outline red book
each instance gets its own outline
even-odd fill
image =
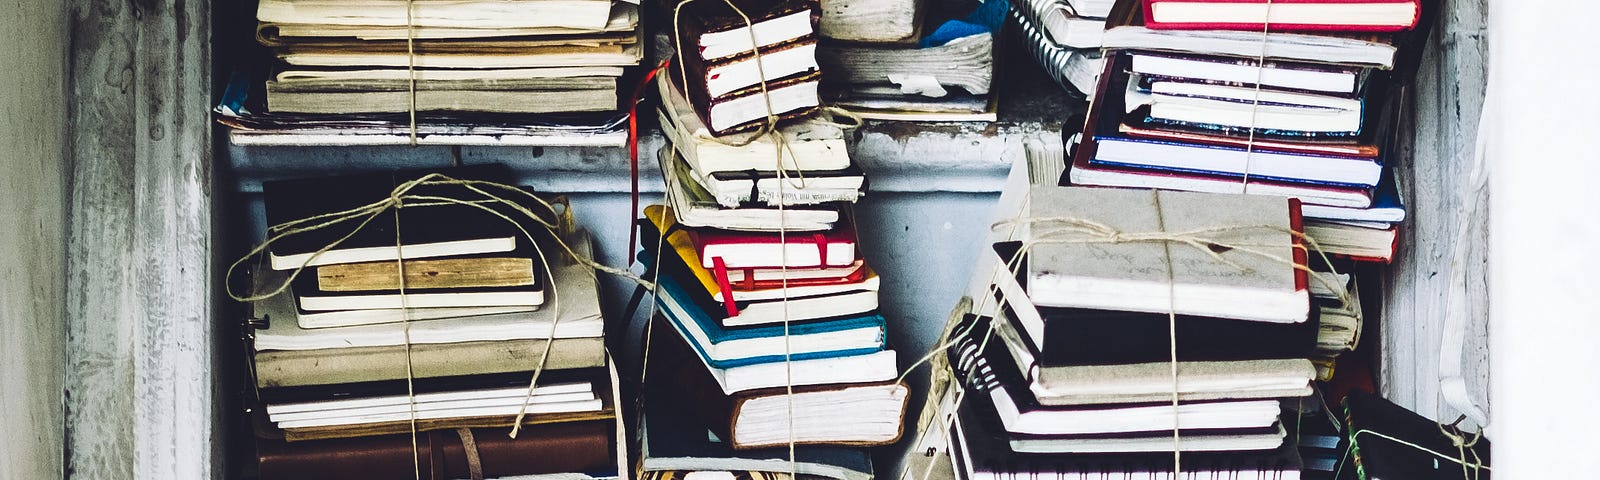
[[[1420,18],[1422,9],[1419,0],[1144,0],[1145,26],[1152,29],[1185,30],[1263,30],[1280,31],[1378,32],[1395,32],[1415,28]]]
[[[716,268],[719,258],[723,268],[732,269],[789,267],[794,268],[815,268],[848,266],[856,261],[856,238],[853,224],[844,217],[833,230],[821,232],[793,232],[781,237],[776,233],[755,233],[703,228],[687,229],[704,268]]]

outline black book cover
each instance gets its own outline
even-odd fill
[[[1008,361],[1002,340],[989,334],[992,318],[975,316],[968,314],[955,331],[971,331],[945,350],[955,376],[971,392],[982,400],[983,405],[962,408],[977,408],[986,419],[998,426],[1002,424],[988,392],[999,391],[1009,397],[1020,413],[1048,410],[1074,411],[1097,410],[1114,407],[1159,406],[1168,403],[1102,405],[1079,407],[1052,407],[1039,404],[1028,388],[1028,384],[1013,362]],[[1053,438],[1094,439],[1170,437],[1169,430],[1157,432],[1059,435],[1040,435],[1005,433],[1009,440],[1049,439]],[[1263,434],[1277,431],[1277,426],[1257,429],[1244,428],[1230,429],[1181,429],[1181,436],[1191,436],[1242,434]]]
[[[813,177],[821,178],[828,177],[865,177],[863,171],[857,166],[853,164],[844,169],[834,170],[810,170],[804,171],[788,170],[784,172],[784,177],[796,182],[802,182],[804,178]],[[743,180],[755,180],[780,178],[777,171],[744,170],[746,171],[721,171],[710,174],[711,178],[720,181]]]
[[[373,247],[395,247],[397,216],[400,227],[399,241],[404,245],[521,237],[518,227],[493,213],[470,205],[451,204],[431,206],[414,206],[384,211],[362,226],[365,216],[344,221],[320,229],[288,236],[274,242],[270,250],[274,256],[309,254],[350,235],[333,250]],[[272,225],[350,210],[388,199],[398,185],[436,173],[460,180],[479,180],[510,184],[509,170],[499,165],[478,166],[320,177],[266,182],[263,186],[267,224]],[[467,201],[486,200],[485,196],[461,185],[422,185],[409,190],[408,195],[444,197]],[[514,202],[551,221],[553,213],[513,192],[495,188],[479,187],[485,191]],[[506,205],[482,204],[514,219],[525,216]],[[536,236],[543,230],[530,220],[520,221]],[[424,200],[410,200],[408,204],[417,205]],[[279,232],[268,232],[269,237]]]
[[[1465,453],[1468,465],[1464,472],[1460,458],[1461,452],[1435,422],[1371,393],[1354,391],[1343,401],[1350,444],[1349,459],[1342,469],[1345,474],[1353,470],[1361,480],[1489,480],[1491,471],[1487,469],[1474,470],[1469,464],[1479,462],[1486,467],[1490,466],[1490,442],[1480,437]],[[1373,433],[1400,439],[1415,445],[1406,445]],[[1464,433],[1464,439],[1470,443],[1476,435]]]
[[[1167,314],[1050,307],[1036,307],[1045,324],[1043,345],[1034,345],[1040,367],[1164,362],[1170,359],[1172,338],[1169,334],[1169,319]],[[1307,358],[1315,347],[1319,326],[1320,309],[1308,304],[1308,321],[1297,323],[1276,323],[1184,315],[1178,315],[1175,322],[1178,361],[1215,361],[1294,358]],[[1021,245],[1017,242],[1000,242],[993,246],[1002,259],[1011,259]],[[1025,255],[1014,270],[1018,283],[1026,288],[1027,259]],[[1003,309],[1014,319],[1013,305],[999,297]],[[1020,325],[1014,325],[1019,332],[1027,331]]]
[[[1011,451],[1005,432],[998,430],[998,423],[967,402],[957,412],[960,435],[953,435],[954,448],[965,451],[967,458],[957,458],[977,473],[998,480],[1021,480],[1041,478],[1070,478],[1075,475],[1126,474],[1170,472],[1174,469],[1173,456],[1170,452],[1118,454],[1052,454],[1018,453]],[[1293,442],[1285,442],[1279,449],[1253,452],[1210,452],[1181,454],[1182,469],[1188,479],[1229,479],[1239,472],[1266,471],[1266,478],[1275,478],[1277,472],[1300,471],[1301,462]]]
[[[696,408],[689,404],[693,399],[683,395],[669,382],[647,381],[645,394],[641,466],[642,470],[740,470],[785,471],[790,467],[790,450],[785,447],[766,448],[735,451],[727,439],[717,437],[697,416],[685,414]],[[841,480],[863,480],[872,478],[872,462],[869,450],[851,447],[802,445],[794,447],[795,470],[802,474],[822,475]]]
[[[1128,136],[1118,132],[1116,121],[1133,127],[1207,135],[1223,136],[1244,141],[1253,138],[1268,140],[1320,144],[1351,144],[1384,146],[1392,135],[1398,111],[1394,88],[1394,72],[1373,71],[1366,80],[1364,88],[1355,95],[1362,101],[1362,121],[1359,134],[1353,135],[1322,132],[1304,132],[1270,129],[1255,129],[1243,127],[1185,122],[1151,117],[1149,106],[1139,106],[1129,113],[1108,117],[1100,127],[1101,136]],[[1154,78],[1146,76],[1139,80],[1141,89],[1148,89]],[[1125,86],[1128,77],[1123,75],[1120,79],[1114,79],[1112,85]],[[1199,83],[1215,83],[1185,79],[1181,81]],[[1377,159],[1381,162],[1387,158],[1381,154]],[[1325,92],[1310,92],[1321,96]],[[1380,148],[1380,152],[1387,152],[1387,148]],[[1257,147],[1264,151],[1274,149]],[[1274,88],[1270,90],[1288,90]]]

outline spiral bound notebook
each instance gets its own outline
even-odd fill
[[[1166,479],[1172,477],[1174,466],[1172,453],[1082,454],[1034,454],[1013,452],[1004,435],[993,430],[993,425],[970,409],[963,408],[959,411],[950,434],[950,446],[959,477],[974,480]],[[1300,480],[1301,460],[1293,442],[1282,442],[1278,449],[1252,452],[1228,452],[1186,453],[1181,456],[1183,478],[1190,480]]]
[[[1087,97],[1092,97],[1096,90],[1098,77],[1104,61],[1098,50],[1076,50],[1059,46],[1049,39],[1033,21],[1021,14],[1018,7],[1011,10],[1010,15],[1012,20],[1018,27],[1027,44],[1026,46],[1034,58],[1053,80],[1064,89],[1077,92]],[[1019,2],[1036,2],[1045,0],[1014,0],[1014,6]]]

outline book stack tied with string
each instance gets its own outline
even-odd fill
[[[1311,359],[1354,341],[1350,330],[1324,328],[1329,304],[1348,300],[1336,276],[1311,273],[1304,243],[1302,202],[1287,197],[1045,185],[1030,187],[1018,218],[997,223],[998,241],[989,253],[998,267],[974,305],[948,329],[946,355],[948,389],[928,401],[947,419],[924,434],[945,436],[956,478],[966,480],[1157,478],[1216,479],[1297,479],[1303,468],[1296,436],[1301,400],[1311,395],[1318,372]]]
[[[1098,83],[1097,79],[1104,67],[1101,42],[1107,18],[1116,0],[1011,0],[1011,21],[1016,25],[1033,57],[1060,86],[1087,96],[1093,96]]]
[[[817,106],[815,54],[807,51],[805,71],[791,73],[768,66],[765,90],[758,76],[708,92],[707,82],[732,76],[700,75],[695,64],[718,52],[706,44],[712,33],[684,34],[684,41],[701,38],[699,50],[686,45],[676,51],[686,70],[657,78],[663,102],[659,114],[668,143],[658,153],[668,201],[644,208],[639,259],[657,290],[646,332],[639,469],[641,478],[665,479],[719,471],[762,478],[793,473],[845,480],[872,479],[872,462],[867,447],[890,444],[900,438],[909,389],[899,381],[895,350],[888,349],[885,318],[878,314],[880,280],[859,249],[852,206],[865,189],[865,178],[848,157],[842,128],[809,112]],[[713,21],[741,17],[721,2],[699,2],[686,6],[679,32],[732,31],[749,38],[741,20]],[[704,109],[702,100],[722,90],[735,91],[748,105],[750,115],[727,123]],[[815,4],[735,2],[752,21],[765,16],[757,12],[798,8],[789,14],[815,27]],[[784,91],[803,84],[805,105],[790,110]]]
[[[232,127],[232,139],[239,144],[375,144],[411,142],[461,144],[620,145],[625,138],[619,108],[618,81],[626,67],[639,65],[643,50],[637,0],[477,0],[455,1],[372,0],[333,2],[314,0],[261,0],[257,12],[256,41],[273,53],[271,67],[251,66],[234,74],[217,109],[221,123]]]
[[[499,168],[471,167],[428,172],[407,172],[275,181],[264,184],[267,239],[258,261],[250,263],[253,319],[249,327],[250,373],[254,380],[252,418],[257,439],[260,479],[409,478],[419,471],[431,478],[488,478],[556,473],[575,478],[617,478],[623,464],[615,371],[606,351],[595,270],[582,260],[592,255],[588,234],[573,225],[565,202],[509,186]]]
[[[1005,0],[930,1],[913,4],[919,9],[906,12],[915,17],[918,28],[899,38],[844,39],[833,37],[826,39],[818,55],[824,67],[825,95],[830,104],[849,110],[866,119],[920,121],[995,121],[997,100],[992,90],[995,76],[995,50],[1007,7]]]
[[[1306,231],[1324,254],[1385,263],[1394,256],[1398,225],[1406,217],[1396,175],[1405,175],[1396,138],[1400,102],[1419,60],[1434,2],[1415,0],[1262,1],[1252,0],[1124,0],[1110,13],[1109,28],[1102,36],[1107,62],[1068,175],[1071,184],[1291,196],[1305,203]]]

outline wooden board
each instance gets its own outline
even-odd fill
[[[1465,209],[1462,195],[1471,167],[1487,72],[1486,0],[1445,0],[1444,16],[1435,28],[1416,82],[1418,87],[1411,99],[1410,132],[1413,148],[1399,159],[1404,174],[1401,185],[1411,215],[1401,230],[1400,249],[1386,279],[1382,323],[1380,383],[1385,397],[1431,418],[1453,421],[1459,413],[1443,406],[1438,392],[1439,354],[1455,247],[1469,251],[1464,263],[1467,291],[1468,341],[1462,358],[1469,388],[1479,405],[1487,405],[1488,361],[1487,338],[1487,214],[1487,193],[1466,201],[1476,202],[1482,215],[1470,227],[1467,242],[1458,245],[1456,240]]]
[[[203,479],[219,477],[223,466],[217,432],[226,398],[217,391],[212,284],[215,278],[211,205],[212,173],[211,76],[209,2],[96,0],[72,3],[71,23],[71,176],[67,282],[67,471],[82,478],[168,478]]]
[[[67,118],[66,97],[66,4],[60,0],[8,4],[6,14],[0,16],[0,51],[0,83],[6,90],[0,97],[0,183],[0,279],[0,361],[0,430],[8,433],[0,439],[0,479],[63,478],[62,360],[66,335],[62,322],[65,252],[65,127]]]

